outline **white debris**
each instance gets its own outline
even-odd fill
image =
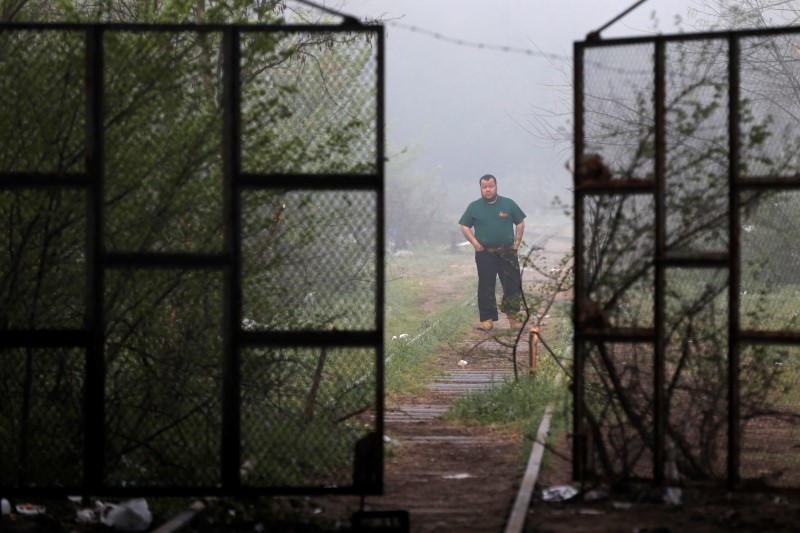
[[[398,339],[402,339],[400,340],[407,338],[409,335],[407,333],[403,333],[398,336]]]
[[[89,508],[84,508],[76,511],[76,522],[81,523],[93,523],[97,521],[97,516],[94,510]]]
[[[546,502],[561,501],[566,501],[578,494],[578,490],[571,486],[566,485],[557,486],[551,487],[542,491],[542,500]]]
[[[17,513],[21,515],[30,516],[35,515],[42,514],[46,512],[46,508],[45,506],[26,503],[24,504],[19,504],[15,506]]]
[[[240,478],[245,479],[254,469],[257,462],[253,459],[247,459],[242,465],[240,469]]]
[[[451,474],[445,475],[444,474],[443,479],[453,479],[457,480],[461,479],[465,479],[473,477],[471,474],[467,473],[458,473],[456,474]]]
[[[666,455],[666,459],[664,475],[667,480],[675,482],[680,481],[676,458],[676,452],[674,443],[670,439],[665,447]],[[680,505],[682,498],[682,490],[678,487],[668,487],[664,489],[663,500],[667,505]]]
[[[383,439],[385,444],[392,446],[398,446],[401,444],[399,440],[397,440],[386,435],[384,435]]]
[[[4,498],[0,501],[0,514],[5,515],[10,515],[11,513],[11,506],[9,500],[8,500]]]
[[[467,361],[462,359],[462,360],[459,361],[458,364],[462,369],[466,367],[468,363]]]
[[[142,498],[137,498],[118,504],[107,504],[104,509],[101,521],[105,525],[109,526],[118,531],[144,531],[149,528],[152,520],[152,514],[150,511],[146,500]]]

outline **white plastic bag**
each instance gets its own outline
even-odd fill
[[[146,500],[142,498],[138,498],[124,502],[118,505],[112,504],[107,504],[102,515],[101,522],[106,525],[120,531],[144,531],[148,529],[152,520],[152,515],[148,507]]]
[[[546,502],[566,501],[575,496],[579,491],[572,486],[566,485],[559,486],[551,487],[542,491],[542,500]]]

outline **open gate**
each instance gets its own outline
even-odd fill
[[[0,491],[8,495],[237,495],[272,493],[381,493],[383,461],[383,307],[384,63],[382,26],[317,26],[86,24],[1,24],[0,29],[0,202],[2,306],[0,317]]]
[[[800,488],[798,453],[800,406],[800,333],[796,313],[800,231],[796,216],[800,207],[800,160],[797,155],[800,69],[798,28],[672,35],[630,39],[592,39],[575,44],[575,331],[574,474],[576,479],[630,479],[667,484],[688,483],[775,490]]]

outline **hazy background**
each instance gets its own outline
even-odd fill
[[[386,104],[389,165],[387,169],[387,224],[390,230],[406,235],[410,239],[461,240],[456,224],[467,203],[479,197],[478,177],[489,172],[497,176],[500,194],[514,198],[526,213],[526,241],[534,242],[539,236],[556,232],[571,236],[571,226],[562,209],[550,207],[555,195],[571,204],[571,176],[564,164],[570,160],[572,46],[634,4],[633,0],[350,0],[325,1],[326,6],[361,18],[382,18],[386,27]],[[681,17],[685,27],[693,0],[648,0],[602,33],[605,38],[676,32],[676,17]],[[530,54],[453,44],[456,39],[485,45],[530,50]],[[438,39],[422,31],[442,34]]]

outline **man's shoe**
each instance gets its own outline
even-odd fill
[[[484,331],[491,331],[493,328],[493,321],[490,319],[486,319],[488,320],[481,321],[477,329]]]

